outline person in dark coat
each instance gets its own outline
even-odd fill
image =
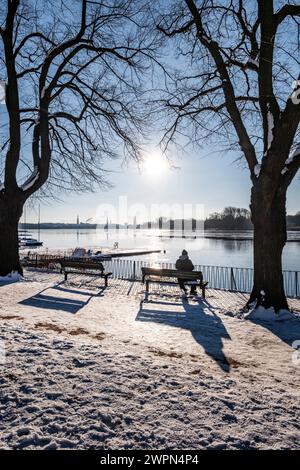
[[[175,266],[177,270],[182,271],[192,271],[194,270],[194,266],[192,262],[188,256],[188,252],[185,250],[183,250],[181,255],[176,262]],[[180,287],[185,293],[186,294],[187,293],[187,289],[185,287],[184,282],[186,282],[190,280],[188,279],[182,279],[178,278],[178,283]],[[191,289],[190,294],[193,295],[197,293],[195,285],[191,285]]]

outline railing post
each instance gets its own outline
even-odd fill
[[[133,278],[135,281],[136,277],[136,262],[134,259],[133,264]]]
[[[295,271],[295,297],[298,297],[298,273],[299,272]]]
[[[231,272],[231,288],[232,292],[233,290],[237,290],[236,285],[235,279],[234,276],[233,267],[230,268]]]

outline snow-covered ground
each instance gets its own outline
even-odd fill
[[[300,361],[291,345],[296,340],[300,340],[300,319],[272,323],[239,319],[239,313],[245,302],[246,295],[208,289],[206,302],[199,299],[181,300],[177,290],[162,289],[150,296],[150,302],[143,304],[143,285],[127,281],[111,281],[107,290],[102,289],[102,280],[72,276],[67,283],[62,283],[62,275],[28,270],[24,281],[0,285],[0,345],[6,352],[6,358],[0,358],[0,449],[13,448],[23,449],[92,448],[201,449],[300,448]],[[300,301],[291,301],[295,311],[300,311]]]

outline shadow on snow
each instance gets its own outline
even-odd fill
[[[300,340],[300,317],[298,318],[292,319],[285,321],[272,321],[257,319],[249,319],[252,323],[266,329],[276,336],[282,341],[288,345],[292,347],[294,341]]]
[[[20,301],[19,304],[43,309],[57,310],[61,310],[72,314],[76,314],[80,309],[87,305],[92,298],[96,296],[98,297],[103,295],[104,290],[105,292],[105,287],[101,287],[97,294],[92,294],[89,292],[84,291],[66,287],[60,284],[64,283],[60,283],[52,287],[47,288],[27,299]],[[52,290],[65,293],[65,297],[56,296],[47,294],[47,291],[54,291]],[[71,294],[77,294],[81,296],[85,296],[87,300],[78,300],[71,297]],[[70,296],[66,295],[70,293]]]
[[[158,310],[150,307],[153,305],[180,305],[179,303],[160,301],[150,301],[146,303],[141,302],[141,306],[136,318],[136,321],[153,322],[184,329],[189,330],[197,343],[202,346],[206,354],[216,361],[219,367],[226,372],[230,372],[230,366],[223,352],[223,339],[231,339],[222,321],[217,315],[214,308],[206,300],[200,299],[196,302],[190,303],[186,300],[182,300],[183,311],[178,311]]]

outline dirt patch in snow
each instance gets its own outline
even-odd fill
[[[0,319],[5,320],[15,320],[13,319],[17,320],[15,319],[19,320],[22,320],[22,317],[14,315],[0,315]]]
[[[69,334],[69,335],[73,336],[82,335],[89,335],[89,331],[85,330],[87,329],[81,328],[77,328],[68,332]]]
[[[228,364],[233,367],[236,368],[242,365],[242,364],[243,363],[238,360],[234,358],[227,355],[225,355],[225,358]]]
[[[45,323],[39,322],[34,325],[34,327],[37,329],[45,329],[51,331],[58,332],[56,333],[61,333],[67,330],[64,329],[66,328],[63,328],[55,324],[51,323]]]
[[[169,352],[158,349],[152,347],[148,347],[148,350],[156,356],[164,357],[177,358],[182,358],[183,356],[183,354],[178,353],[171,351]]]
[[[105,333],[101,332],[93,336],[94,338],[100,341],[104,340],[107,335]]]

